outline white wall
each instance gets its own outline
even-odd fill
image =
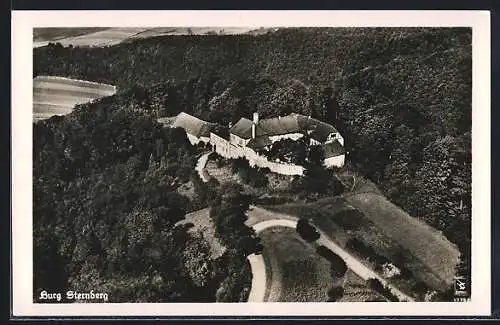
[[[329,134],[329,135],[325,143],[330,143],[336,140],[343,146],[344,146],[344,139],[341,135],[341,134],[337,132],[338,133],[333,133]]]
[[[344,139],[338,132],[337,137],[337,139],[342,146],[344,146]]]
[[[281,163],[272,162],[267,159],[267,157],[260,155],[250,148],[244,148],[244,157],[249,161],[249,165],[253,167],[256,166],[262,168],[269,168],[273,172],[284,175],[303,175],[305,168],[302,166],[293,164]]]
[[[210,137],[210,144],[212,145],[212,149],[222,156],[229,158],[233,158],[231,156],[233,152],[231,147],[234,147],[228,141],[223,138],[218,136],[211,132]]]
[[[344,165],[345,161],[345,154],[337,156],[328,158],[324,160],[324,163],[325,167],[329,168],[332,167],[341,167]]]
[[[304,136],[302,133],[289,133],[291,134],[287,134],[274,136],[269,137],[270,139],[273,143],[280,140],[285,139],[291,139],[295,141]]]
[[[232,134],[230,134],[230,143],[234,145],[238,145],[243,147],[246,146],[251,139],[244,139],[236,135]]]
[[[312,138],[310,140],[310,146],[318,145],[322,144],[320,142]]]
[[[195,145],[199,143],[199,139],[195,136],[188,133],[186,133],[188,139],[192,145]]]
[[[273,172],[285,175],[303,175],[305,168],[301,166],[292,164],[277,163],[268,161],[267,157],[259,155],[252,149],[247,147],[235,146],[228,141],[212,133],[210,134],[210,142],[217,153],[226,158],[233,159],[241,157],[247,159],[251,167],[257,166],[261,168],[268,168]]]

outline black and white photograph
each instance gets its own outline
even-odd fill
[[[32,294],[22,300],[35,306],[93,304],[102,311],[108,305],[138,304],[203,305],[205,310],[235,302],[240,309],[260,303],[317,303],[338,313],[345,306],[390,306],[392,302],[450,303],[456,310],[467,310],[479,281],[472,280],[480,266],[472,248],[483,234],[472,231],[475,222],[487,225],[490,217],[473,196],[474,179],[483,177],[472,168],[487,152],[478,152],[476,115],[488,116],[490,107],[477,107],[473,85],[475,33],[472,24],[441,26],[376,26],[295,24],[260,22],[221,26],[219,21],[200,26],[208,19],[154,22],[149,27],[143,14],[141,24],[106,25],[106,21],[86,19],[80,26],[49,21],[31,28],[32,70],[23,71],[30,88],[31,106],[23,108],[31,126],[29,136],[31,160],[23,178],[29,182],[31,216],[12,216],[31,220],[27,229],[32,240],[27,281]],[[489,138],[489,125],[479,125]]]

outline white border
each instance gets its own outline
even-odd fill
[[[342,315],[347,316],[399,316],[490,315],[490,305],[490,129],[490,11],[174,11],[12,11],[12,208],[13,316],[110,316],[114,315],[141,316],[214,316],[218,315],[233,316],[241,315],[294,316]],[[473,175],[472,274],[472,298],[470,302],[454,303],[337,303],[244,303],[224,304],[218,303],[132,304],[32,304],[32,101],[32,27],[95,27],[99,26],[124,27],[163,27],[174,26],[207,27],[257,27],[328,26],[332,27],[349,26],[391,26],[395,27],[410,26],[446,27],[457,26],[473,27],[473,122],[472,126],[473,162],[472,171]]]

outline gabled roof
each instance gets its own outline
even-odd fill
[[[171,117],[162,117],[157,119],[157,121],[163,125],[163,126],[168,127],[166,126],[170,127],[173,122],[174,122],[177,117],[178,116],[173,116]]]
[[[307,134],[319,142],[325,142],[327,139],[329,134],[338,132],[332,125],[310,117],[299,114],[293,113],[283,117],[264,119],[260,120],[256,126],[256,137],[263,136],[275,136],[294,133],[300,133]],[[230,129],[230,133],[234,134],[242,138],[247,139],[251,138],[252,134],[252,127],[253,121],[246,118],[242,118]]]
[[[215,126],[215,123],[211,123],[200,119],[188,114],[184,112],[180,112],[177,116],[173,117],[161,118],[157,120],[166,126],[183,128],[186,132],[198,138],[204,136],[209,137],[211,129]]]
[[[296,115],[299,125],[303,132],[307,134],[314,139],[320,142],[323,142],[327,140],[329,134],[338,132],[335,127],[327,123],[321,121],[317,119],[298,114],[291,114]]]
[[[297,116],[289,115],[284,117],[276,118],[262,119],[264,120],[259,121],[258,125],[261,129],[264,134],[270,136],[274,136],[287,134],[294,133],[301,133],[302,131],[298,122]]]
[[[325,159],[334,157],[339,156],[343,154],[345,154],[345,150],[343,146],[336,140],[333,140],[335,141],[325,144],[322,145],[322,146],[324,153],[324,157]]]
[[[232,134],[234,134],[240,137],[240,138],[247,139],[251,138],[252,134],[252,130],[251,130],[253,122],[251,120],[244,118],[240,118],[240,119],[235,125],[231,127],[230,132]]]

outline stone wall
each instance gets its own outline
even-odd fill
[[[212,145],[212,149],[220,155],[226,158],[231,159],[244,158],[248,161],[250,166],[254,167],[255,166],[262,168],[268,168],[273,172],[284,175],[303,175],[305,168],[299,165],[271,162],[264,156],[260,155],[250,148],[232,145],[229,141],[215,134],[211,133],[210,138],[210,144]]]

